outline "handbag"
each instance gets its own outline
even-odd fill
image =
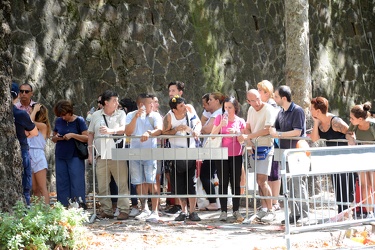
[[[222,137],[208,137],[205,142],[203,147],[206,148],[220,148],[222,145]],[[221,134],[221,131],[220,132]]]
[[[74,139],[75,145],[77,152],[78,157],[83,160],[88,159],[88,144],[86,142],[82,142],[78,140]],[[78,122],[76,118],[76,122],[77,130],[80,134],[82,132],[81,130]]]
[[[257,160],[265,160],[267,158],[268,154],[270,151],[272,147],[261,146],[260,148],[259,146],[256,148],[257,152]],[[252,157],[255,161],[255,154],[256,153],[252,154]]]
[[[208,137],[204,145],[204,148],[220,148],[222,145],[222,139],[221,137],[211,138],[213,137]]]
[[[79,158],[83,160],[88,159],[88,147],[87,143],[82,142],[78,140],[74,139],[75,145],[77,152]]]

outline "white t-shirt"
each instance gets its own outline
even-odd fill
[[[132,136],[139,136],[143,135],[146,131],[151,130],[153,130],[157,127],[162,128],[162,123],[163,123],[161,115],[157,112],[151,111],[147,116],[143,117],[139,117],[137,118],[135,128],[132,134]],[[156,148],[157,146],[157,138],[153,137],[155,138],[150,138],[146,141],[142,142],[141,143],[140,138],[132,138],[130,144],[130,148]],[[126,118],[126,125],[128,125],[132,120],[137,113],[139,111],[135,111],[129,112]]]
[[[257,111],[251,106],[248,111],[247,115],[247,119],[246,124],[247,122],[250,126],[251,132],[252,133],[256,132],[265,128],[265,126],[273,126],[275,122],[276,116],[275,108],[269,104],[268,103],[264,103],[264,105],[261,110]],[[258,145],[261,146],[267,146],[269,147],[273,145],[273,138],[260,138],[258,141]],[[255,144],[255,139],[252,139],[253,143]]]
[[[173,137],[169,139],[169,140],[171,148],[187,148],[187,139],[185,138],[175,138]],[[187,125],[187,120],[185,115],[184,118],[179,120],[177,120],[174,114],[171,110],[167,113],[171,115],[171,125],[172,129],[177,127],[181,125]],[[189,123],[190,128],[193,128],[199,120],[196,115],[189,112],[187,112]],[[189,140],[189,148],[195,148],[195,140],[192,136]],[[178,135],[186,135],[186,133],[184,132],[179,131],[175,134]]]
[[[113,129],[119,130],[123,130],[125,127],[126,113],[122,110],[115,110],[113,114],[110,116],[105,114],[103,110],[103,109],[94,112],[91,117],[91,121],[89,125],[88,132],[93,133],[94,133],[94,138],[95,147],[98,152],[101,152],[101,140],[95,140],[98,136],[101,136],[99,130],[101,121],[104,120],[103,115],[104,114],[106,118],[106,120],[108,124],[108,128]],[[113,142],[113,146],[115,145]]]

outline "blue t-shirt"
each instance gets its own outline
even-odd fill
[[[27,135],[26,137],[25,132],[26,131],[32,131],[35,127],[35,125],[31,120],[29,115],[26,111],[18,109],[14,104],[13,106],[13,112],[16,130],[16,134],[20,144],[22,150],[23,149],[28,149]]]
[[[87,130],[87,126],[83,117],[79,116],[77,116],[77,117],[74,121],[70,122],[65,121],[61,117],[57,118],[55,122],[55,126],[53,131],[61,135],[66,135],[64,134],[70,133],[81,134],[82,132]],[[75,145],[74,139],[69,139],[71,140],[61,140],[57,141],[55,149],[55,156],[59,158],[65,159],[69,159],[73,157],[78,157],[78,156]]]
[[[306,125],[305,114],[302,108],[291,101],[291,104],[287,110],[281,109],[277,116],[275,123],[275,127],[277,131],[284,132],[294,130],[296,129],[301,131],[299,137],[305,137]],[[298,140],[280,139],[280,148],[285,149],[292,148],[296,148]]]

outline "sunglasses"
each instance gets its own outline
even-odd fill
[[[26,93],[27,94],[31,92],[31,90],[20,90],[20,93]]]

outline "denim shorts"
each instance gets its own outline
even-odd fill
[[[129,170],[131,178],[131,184],[138,185],[144,183],[156,183],[156,179],[157,165],[156,160],[130,160],[129,163]]]

